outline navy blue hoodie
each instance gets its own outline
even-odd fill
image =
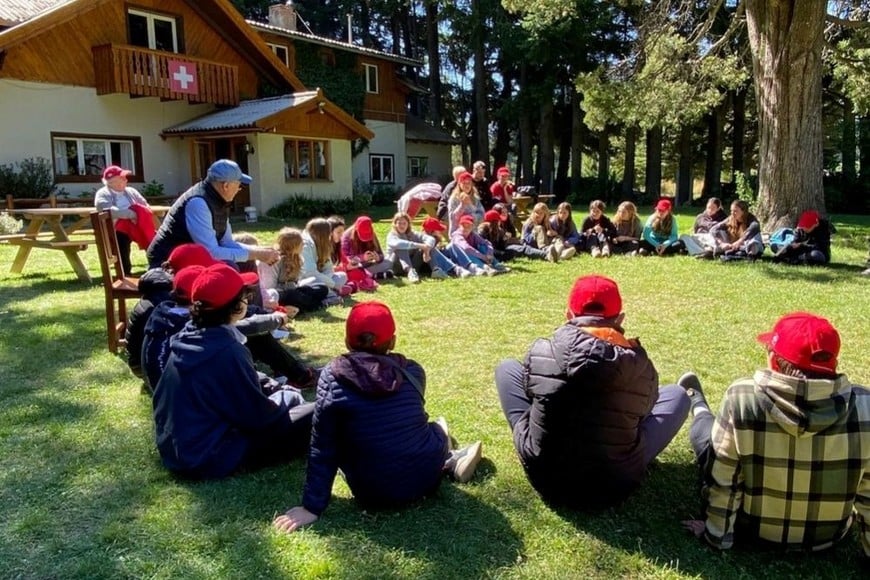
[[[149,318],[145,328],[141,349],[141,366],[143,373],[143,380],[149,392],[153,392],[154,388],[158,382],[167,363],[170,352],[170,338],[181,330],[190,319],[189,307],[185,306],[179,306],[173,301],[169,300],[161,303],[154,309]]]
[[[399,368],[414,376],[421,388],[425,389],[425,373],[420,365],[397,354],[376,355],[359,352],[350,352],[335,359],[324,369],[319,380],[312,429],[311,446],[302,501],[303,507],[316,514],[323,513],[328,503],[337,469],[341,468],[356,499],[365,504],[376,506],[394,506],[416,500],[435,490],[440,483],[444,463],[448,455],[448,441],[440,427],[428,422],[423,396]]]
[[[277,438],[292,430],[289,409],[277,404],[262,393],[250,354],[240,341],[241,334],[229,325],[200,329],[190,323],[170,340],[170,358],[155,389],[153,402],[157,447],[165,466],[173,472],[196,478],[215,478],[227,476],[237,469],[249,448],[251,438],[269,436],[274,433]]]

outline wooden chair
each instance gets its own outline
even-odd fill
[[[114,228],[110,211],[91,212],[90,216],[99,257],[105,296],[105,304],[108,339],[108,348],[110,352],[117,354],[119,347],[126,346],[125,334],[127,321],[126,300],[142,297],[138,287],[138,278],[127,276],[120,261],[117,237]]]

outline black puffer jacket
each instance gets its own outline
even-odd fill
[[[153,268],[145,272],[138,282],[138,289],[142,293],[142,297],[130,314],[125,333],[128,365],[136,376],[142,377],[141,360],[141,351],[146,325],[151,314],[156,306],[165,301],[170,299],[173,286],[173,275],[162,268]]]
[[[639,424],[651,410],[658,396],[658,374],[646,353],[637,341],[627,341],[622,334],[622,329],[598,317],[577,317],[556,330],[552,339],[537,339],[524,360],[525,389],[533,404],[514,428],[514,442],[532,485],[550,502],[576,507],[592,507],[620,502],[635,488],[645,472],[643,457],[644,444],[639,432]]]

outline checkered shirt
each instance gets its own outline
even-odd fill
[[[713,454],[706,467],[704,492],[708,501],[705,538],[713,545],[724,549],[733,546],[735,525],[744,534],[794,549],[820,550],[830,546],[846,534],[854,518],[858,523],[864,554],[870,557],[870,390],[850,383],[844,374],[833,380],[805,380],[762,369],[750,379],[739,380],[729,387],[712,431]]]

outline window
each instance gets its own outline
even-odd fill
[[[131,45],[162,51],[177,53],[181,51],[181,45],[177,21],[174,17],[130,9],[127,14],[129,39]]]
[[[372,154],[370,157],[370,169],[371,183],[394,183],[395,181],[393,166],[394,155],[382,155]]]
[[[278,58],[282,62],[289,67],[289,54],[288,50],[286,46],[277,44],[267,43],[267,44],[272,51]]]
[[[408,157],[408,167],[407,172],[409,177],[423,177],[428,175],[428,157]]]
[[[328,145],[327,141],[286,139],[284,143],[284,171],[285,181],[308,180],[330,180],[329,169],[329,156]]]
[[[369,93],[379,93],[378,76],[378,66],[376,65],[364,64],[366,87],[366,91]]]
[[[133,172],[132,181],[143,181],[141,142],[140,138],[90,135],[65,135],[52,133],[53,164],[56,182],[99,182],[104,168],[109,165],[118,165]]]

